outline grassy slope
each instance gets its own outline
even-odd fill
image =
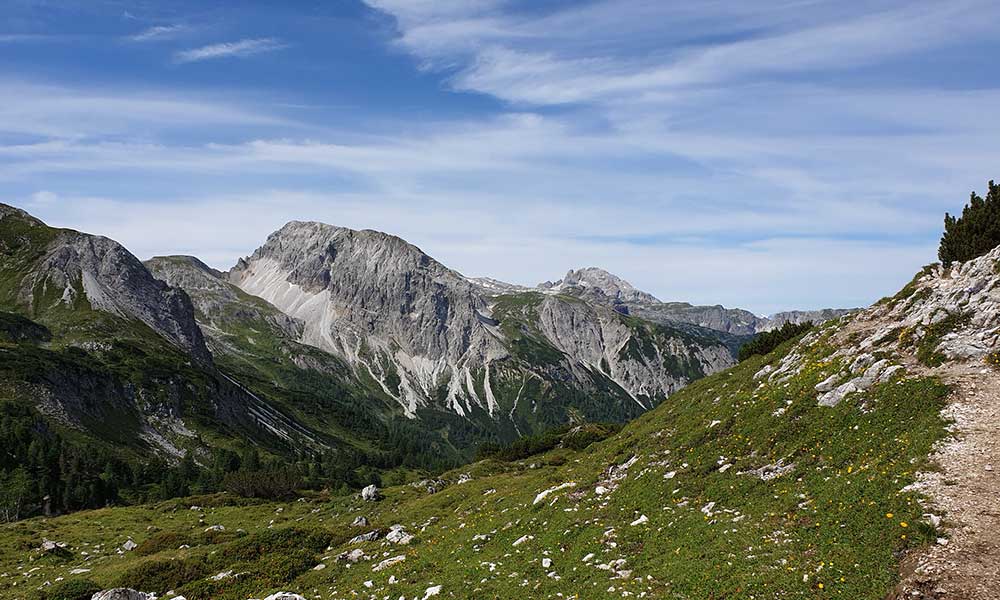
[[[836,366],[824,362],[832,350],[820,342],[811,349],[805,369],[785,384],[760,386],[751,376],[767,362],[775,363],[789,346],[692,384],[659,408],[636,419],[619,434],[579,452],[561,449],[513,464],[482,462],[465,469],[474,479],[431,495],[409,486],[387,489],[383,501],[373,504],[351,498],[312,497],[300,502],[206,508],[203,521],[188,505],[205,500],[176,501],[153,506],[102,510],[16,524],[0,529],[0,573],[8,573],[0,597],[29,597],[23,592],[58,577],[89,577],[104,586],[121,583],[160,592],[171,586],[189,597],[243,598],[283,587],[322,598],[422,596],[429,585],[442,584],[442,596],[491,598],[622,597],[625,593],[661,598],[762,597],[799,598],[882,598],[894,581],[901,551],[933,540],[936,532],[922,523],[916,498],[903,490],[945,428],[938,414],[947,390],[935,380],[921,379],[882,383],[865,394],[865,411],[853,397],[834,408],[817,407],[812,387]],[[131,535],[140,543],[160,530],[190,534],[216,523],[248,532],[245,539],[196,540],[188,550],[169,549],[144,558],[133,552],[119,556],[113,549]],[[341,541],[368,529],[352,528],[349,522],[363,513],[380,529],[400,522],[417,536],[410,546],[385,546],[379,541],[359,544],[376,559],[349,566],[329,558],[350,547]],[[598,497],[594,485],[607,479],[607,468],[634,457],[638,458],[612,493]],[[274,529],[303,528],[321,535],[309,543],[301,534],[293,552],[268,533],[269,522]],[[72,555],[66,559],[42,558],[33,550],[44,537],[70,543]],[[796,465],[793,472],[767,482],[744,472],[781,460]],[[232,568],[249,575],[216,583],[204,577]],[[373,573],[373,561],[404,554],[406,561]],[[565,482],[577,484],[532,504],[537,493]],[[596,566],[624,558],[625,578]],[[83,564],[93,572],[72,576],[67,571]],[[540,565],[546,555],[554,562],[549,570]],[[645,524],[629,525],[643,514],[649,519]],[[248,546],[264,551],[263,558],[247,551]],[[163,581],[162,573],[178,573],[172,581]],[[310,568],[321,561],[328,566],[317,572]],[[96,557],[85,563],[81,549]],[[534,538],[513,546],[525,534]]]

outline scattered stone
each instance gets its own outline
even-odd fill
[[[423,600],[427,600],[430,597],[439,595],[443,586],[439,585],[430,587],[425,590],[425,595],[423,596]]]
[[[361,549],[355,549],[350,551],[339,554],[336,558],[338,560],[344,560],[350,563],[356,563],[364,559],[365,557],[364,551]]]
[[[631,526],[635,526],[647,523],[649,520],[647,516],[643,514],[641,516],[630,523]]]
[[[361,493],[361,497],[363,500],[371,502],[379,500],[381,496],[379,489],[376,485],[372,484],[362,489]]]
[[[138,545],[132,539],[128,539],[121,547],[123,551],[131,551],[135,549]]]
[[[155,594],[141,592],[128,588],[115,588],[95,593],[90,600],[155,600]]]
[[[264,600],[307,600],[304,596],[290,592],[285,592],[281,591],[266,597]]]
[[[378,539],[380,535],[379,530],[372,530],[370,532],[356,536],[349,541],[350,544],[354,544],[363,542],[374,541]]]
[[[533,502],[533,505],[536,505],[543,501],[548,496],[552,493],[565,489],[577,486],[575,482],[567,482],[557,486],[547,489],[537,494]]]
[[[213,525],[203,530],[206,532],[221,532],[225,531],[225,527],[222,525]]]
[[[544,558],[543,558],[541,563],[543,568],[545,569],[549,569],[552,565],[552,561],[550,558],[546,557]]]
[[[395,564],[405,561],[406,557],[405,555],[399,555],[384,560],[380,562],[373,567],[373,571],[377,572],[382,570]]]
[[[390,542],[401,545],[409,544],[414,538],[414,536],[406,532],[403,525],[397,524],[390,527],[390,530],[385,539]]]
[[[836,387],[837,383],[841,376],[839,373],[837,373],[832,375],[823,381],[816,385],[814,389],[818,392],[823,393],[828,392],[832,390]]]
[[[352,523],[352,526],[357,527],[366,527],[370,524],[367,518],[363,516],[357,516]]]

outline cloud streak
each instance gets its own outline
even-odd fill
[[[249,38],[233,42],[218,43],[181,51],[174,54],[174,61],[181,64],[228,58],[242,58],[265,53],[277,51],[289,46],[276,38]]]
[[[173,39],[190,29],[184,25],[174,24],[176,25],[165,25],[153,26],[132,35],[128,36],[129,40],[135,42],[149,42]]]

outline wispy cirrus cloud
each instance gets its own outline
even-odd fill
[[[253,38],[230,42],[213,44],[177,52],[174,56],[175,63],[188,63],[225,58],[240,58],[280,50],[289,46],[276,38]]]
[[[127,39],[134,42],[149,42],[173,39],[191,29],[185,25],[175,24],[173,25],[160,25],[150,27],[142,31],[129,36]]]

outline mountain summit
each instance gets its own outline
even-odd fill
[[[301,341],[341,357],[360,374],[373,380],[413,418],[423,409],[444,408],[464,418],[502,420],[520,431],[534,429],[537,418],[551,424],[568,419],[574,411],[589,418],[617,419],[651,407],[690,380],[733,364],[731,352],[724,341],[710,331],[689,332],[630,320],[600,304],[588,304],[560,294],[550,294],[467,279],[398,237],[370,230],[359,231],[313,222],[291,222],[272,234],[256,252],[242,260],[228,273],[228,279],[242,290],[265,300],[304,325]]]
[[[587,267],[576,270],[569,270],[561,280],[539,284],[538,288],[546,290],[560,290],[573,287],[591,288],[598,290],[612,300],[627,303],[659,303],[660,301],[652,295],[637,289],[625,280],[603,269],[596,267]]]

